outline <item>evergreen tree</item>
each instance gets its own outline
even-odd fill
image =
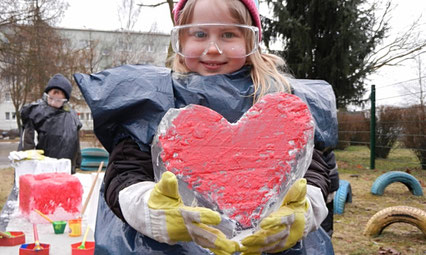
[[[368,7],[365,0],[289,0],[283,1],[265,0],[272,9],[273,17],[269,18],[263,17],[264,40],[267,47],[277,40],[283,41],[284,49],[273,52],[283,57],[287,62],[289,70],[296,78],[323,79],[332,84],[337,98],[337,107],[343,107],[350,103],[359,103],[364,91],[363,83],[366,76],[375,70],[373,63],[368,63],[367,58],[382,41],[389,27],[385,21],[377,29],[377,21],[374,13],[375,5]]]

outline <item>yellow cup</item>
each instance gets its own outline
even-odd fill
[[[70,219],[68,223],[70,231],[69,236],[74,237],[82,236],[81,235],[81,218],[77,219],[71,220]]]

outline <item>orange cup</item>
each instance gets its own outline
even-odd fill
[[[78,219],[70,220],[68,222],[70,232],[69,235],[71,237],[77,237],[81,236],[81,218]]]

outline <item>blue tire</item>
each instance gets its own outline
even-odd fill
[[[102,162],[104,162],[103,169],[104,170],[105,170],[108,164],[109,154],[105,149],[101,148],[96,148],[92,147],[94,148],[85,148],[81,150],[82,159],[80,169],[86,171],[96,171],[101,163]]]
[[[103,148],[99,148],[91,147],[92,148],[87,148],[81,149],[81,153],[82,157],[109,157],[109,153],[104,149]]]
[[[413,176],[407,173],[400,171],[390,171],[378,177],[373,184],[371,189],[371,193],[375,195],[379,195],[379,196],[383,195],[385,188],[392,183],[396,182],[400,182],[404,184],[410,191],[414,195],[419,196],[423,196],[422,188],[419,181]]]
[[[350,204],[352,201],[352,195],[351,186],[349,182],[345,180],[339,180],[339,187],[335,194],[333,204],[334,209],[334,214],[343,214],[345,206],[345,203],[349,202]]]

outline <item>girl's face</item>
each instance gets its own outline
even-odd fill
[[[192,58],[184,57],[184,63],[190,71],[196,72],[202,75],[228,74],[238,70],[245,65],[247,57],[231,58],[226,54],[226,50],[219,48],[224,46],[219,41],[223,38],[227,38],[230,36],[236,36],[232,33],[218,29],[210,29],[208,32],[209,38],[212,40],[205,49],[204,54],[197,58]],[[222,23],[227,24],[235,24],[236,22],[231,16],[225,1],[221,0],[198,0],[195,5],[192,17],[190,24]],[[191,51],[191,44],[185,42],[186,40],[181,41],[183,51]],[[241,38],[241,48],[245,48],[245,42],[244,38]],[[200,36],[198,32],[195,35]]]

